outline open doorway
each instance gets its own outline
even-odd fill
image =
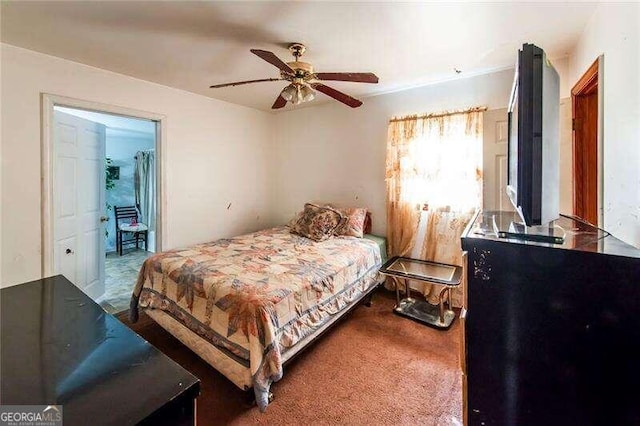
[[[142,263],[158,246],[158,218],[157,157],[157,121],[58,105],[53,105],[52,125],[53,130],[51,155],[52,183],[53,273],[62,273],[101,305],[108,312],[115,313],[128,309],[130,298]]]

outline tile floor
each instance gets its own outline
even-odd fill
[[[105,294],[96,301],[109,313],[117,313],[128,309],[132,292],[141,266],[145,259],[153,254],[144,250],[134,250],[127,251],[120,257],[117,252],[108,253],[106,257],[105,268]]]

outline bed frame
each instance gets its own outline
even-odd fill
[[[297,343],[288,351],[283,354],[283,360],[282,365],[283,369],[308,348],[313,345],[326,333],[356,308],[362,304],[368,307],[372,306],[372,299],[375,291],[379,289],[384,282],[384,277],[380,276],[372,285],[347,307],[315,332],[306,337]],[[148,316],[155,322],[179,340],[188,348],[237,386],[239,385],[224,373],[204,356],[189,346],[183,339],[198,340],[202,338],[178,322],[174,320],[167,314],[161,311],[155,310],[145,310]],[[249,405],[255,405],[255,396],[253,387],[244,386],[246,400]],[[172,327],[180,328],[181,336],[176,335],[165,327],[166,321],[172,322]],[[269,402],[273,401],[273,395],[270,391],[269,396]],[[208,346],[212,344],[207,342]]]

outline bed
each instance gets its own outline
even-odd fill
[[[268,404],[270,385],[282,377],[283,365],[373,291],[381,281],[378,271],[386,254],[383,240],[370,237],[361,238],[340,236],[319,242],[291,233],[287,227],[276,227],[236,237],[157,254],[147,259],[142,266],[132,297],[130,314],[132,323],[138,320],[138,309],[144,309],[149,316],[241,389],[253,389],[258,407],[264,412]]]

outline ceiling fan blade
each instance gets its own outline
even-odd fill
[[[283,108],[286,104],[287,102],[280,94],[272,106],[272,109],[278,109]]]
[[[312,83],[311,86],[317,90],[353,108],[358,107],[362,105],[362,101],[356,99],[344,93],[323,84],[319,83]]]
[[[379,79],[375,74],[371,73],[316,73],[315,75],[316,79],[320,80],[339,81],[344,81],[366,83],[378,83]]]
[[[252,80],[237,82],[229,83],[214,85],[210,86],[210,88],[219,88],[231,86],[235,86],[253,83],[269,81],[280,81],[283,79],[279,78],[269,78],[265,79],[260,79]]]
[[[273,53],[269,51],[262,50],[256,49],[250,49],[251,52],[267,62],[275,66],[283,71],[291,74],[295,74],[295,71],[291,68],[285,63],[281,60]]]

